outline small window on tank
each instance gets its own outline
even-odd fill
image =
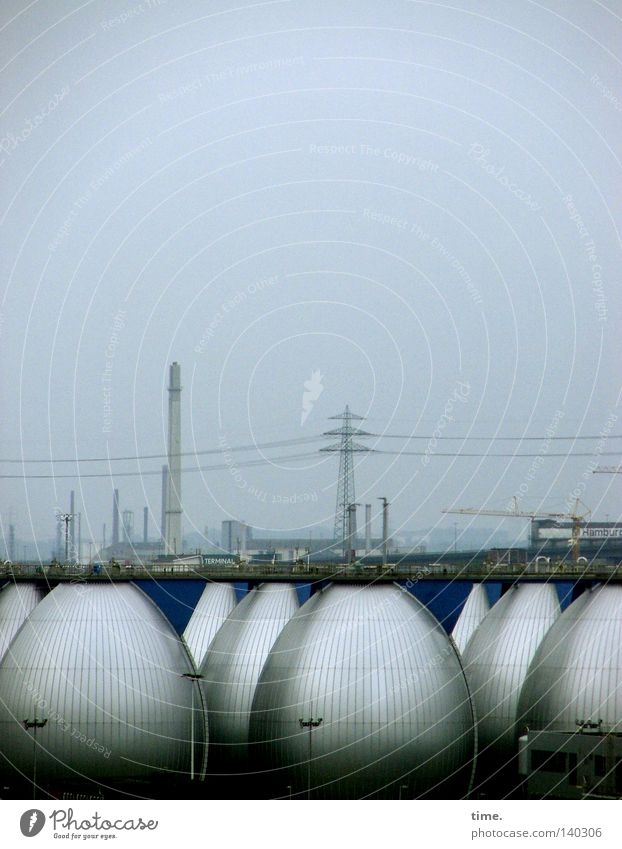
[[[531,755],[531,766],[534,771],[539,771],[561,773],[567,772],[566,763],[566,752],[551,752],[543,750],[537,750],[533,749]]]

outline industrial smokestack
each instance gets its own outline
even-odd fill
[[[244,559],[246,555],[247,543],[247,526],[245,522],[241,522],[239,525],[239,530],[240,534],[239,539],[239,550],[240,558]]]
[[[149,513],[148,508],[146,505],[143,510],[143,543],[147,544],[148,540],[148,523]]]
[[[347,562],[352,563],[356,558],[356,536],[357,532],[356,515],[356,509],[358,505],[356,503],[348,504],[348,543]]]
[[[61,561],[63,556],[62,551],[62,521],[59,514],[59,517],[57,521],[56,534],[55,556],[56,560]]]
[[[166,513],[168,478],[168,467],[165,465],[162,466],[161,497],[161,513],[160,536],[162,543],[165,544],[166,540]]]
[[[130,510],[124,510],[122,514],[123,536],[123,541],[130,545],[133,539],[134,521],[134,513]]]
[[[8,540],[8,560],[15,563],[16,555],[15,526],[12,524],[9,525]]]
[[[76,556],[75,558],[77,563],[81,563],[82,551],[81,523],[81,512],[77,513],[78,526],[77,541],[76,552]]]
[[[112,533],[112,544],[114,545],[119,543],[119,492],[117,488],[113,492],[113,510]]]
[[[371,533],[372,511],[372,504],[365,504],[365,553],[368,554],[371,550]]]
[[[70,493],[70,507],[69,512],[70,516],[69,531],[70,559],[75,561],[75,491],[71,490]]]
[[[168,455],[168,476],[166,518],[166,553],[180,553],[182,549],[182,519],[181,496],[181,388],[180,365],[175,362],[170,365],[169,388]]]

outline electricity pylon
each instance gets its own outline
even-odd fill
[[[340,441],[319,450],[323,452],[339,453],[340,457],[334,530],[334,538],[345,553],[349,543],[349,506],[355,504],[355,495],[353,453],[366,453],[372,451],[365,445],[355,441],[354,437],[369,437],[374,435],[352,426],[352,421],[362,421],[363,417],[351,412],[347,404],[342,414],[330,417],[331,420],[339,420],[343,422],[341,427],[325,432],[323,436],[340,436]]]

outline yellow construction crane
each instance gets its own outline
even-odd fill
[[[552,519],[566,519],[572,521],[571,538],[571,550],[573,564],[577,565],[580,555],[580,535],[581,529],[592,512],[583,504],[585,512],[579,514],[579,509],[582,502],[576,498],[574,511],[565,513],[557,512],[523,511],[518,509],[517,497],[513,497],[514,507],[510,510],[493,510],[485,508],[447,508],[442,510],[443,513],[494,516],[502,516],[507,518]]]

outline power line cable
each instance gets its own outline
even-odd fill
[[[622,435],[602,435],[554,436],[541,436],[537,437],[533,436],[516,437],[496,436],[492,437],[488,436],[455,436],[443,435],[436,437],[422,435],[402,434],[372,434],[373,436],[385,438],[406,439],[429,439],[434,438],[439,440],[466,441],[515,441],[519,442],[526,441],[540,441],[538,442],[559,441],[592,440],[603,439],[622,439]]]
[[[561,453],[499,453],[463,452],[388,451],[371,448],[368,453],[372,455],[438,457],[459,459],[466,458],[485,458],[527,459],[540,457],[563,458],[592,458],[597,455],[593,452]],[[56,474],[0,474],[0,479],[9,479],[22,480],[108,478],[161,475],[161,469],[151,470],[116,471],[84,473],[80,472]],[[210,466],[184,467],[182,473],[202,471],[220,471],[232,468],[241,468],[264,465],[293,460],[317,458],[317,452],[245,461],[232,461],[228,463]],[[597,456],[619,456],[619,452],[599,452]]]
[[[319,435],[311,437],[304,437],[261,443],[232,446],[225,444],[215,448],[196,451],[181,452],[172,456],[188,457],[201,456],[213,454],[253,450],[258,450],[307,444],[322,441],[323,437]],[[109,462],[157,459],[164,459],[168,458],[168,453],[157,453],[155,454],[133,455],[107,457],[105,456],[95,457],[55,459],[51,458],[41,459],[16,459],[4,458],[0,459],[0,463],[19,464],[33,464]]]
[[[419,456],[442,457],[455,457],[486,458],[490,457],[505,458],[534,458],[539,457],[546,458],[550,457],[555,458],[583,458],[599,456],[619,456],[621,452],[599,452],[553,453],[549,452],[525,453],[492,453],[460,452],[402,451],[390,451],[379,449],[372,449],[369,453],[399,456]]]
[[[161,476],[162,472],[160,468],[153,470],[117,471],[85,473],[77,472],[73,473],[51,474],[0,474],[0,479],[37,480],[43,480],[101,478],[139,477],[155,475]],[[201,466],[181,468],[183,473],[189,473],[201,471],[218,471],[264,465],[292,460],[297,460],[317,458],[317,454],[313,452],[304,454],[288,455],[280,457],[234,462],[210,466]]]
[[[622,439],[622,435],[602,435],[523,437],[453,436],[443,435],[436,437],[431,435],[393,434],[368,434],[373,438],[404,439],[467,441],[540,441],[561,441],[610,439]],[[323,435],[318,435],[261,443],[254,443],[232,446],[224,445],[214,448],[184,452],[174,456],[193,457],[225,453],[267,449],[309,444],[323,441]],[[54,459],[50,458],[29,459],[19,458],[0,458],[0,463],[13,464],[52,464],[106,462],[121,462],[156,459],[167,459],[168,453],[147,454]],[[566,456],[562,455],[547,454],[547,456]],[[481,455],[483,456],[507,456],[500,455]],[[598,452],[613,454],[618,452]]]

